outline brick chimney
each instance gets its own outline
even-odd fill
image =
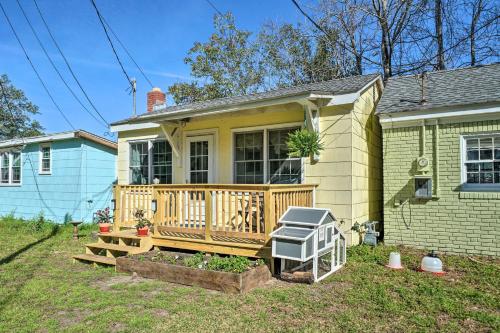
[[[166,102],[166,97],[165,93],[162,92],[160,88],[154,87],[151,91],[147,93],[147,112],[152,112],[153,110],[153,106],[157,104],[162,104]]]

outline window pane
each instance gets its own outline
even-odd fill
[[[478,172],[479,170],[479,163],[467,163],[466,166],[466,171],[469,172]]]
[[[479,146],[478,139],[469,139],[467,140],[466,140],[467,160],[478,160],[479,158]]]
[[[483,172],[485,173],[480,173],[480,183],[486,183],[488,184],[493,183],[493,173],[489,172]]]
[[[479,173],[467,173],[467,183],[479,183]]]
[[[497,137],[493,140],[495,140],[494,151],[494,159],[496,159],[500,160],[500,137]]]
[[[482,138],[484,139],[480,139],[480,159],[483,160],[487,159],[491,159],[493,158],[492,145],[493,139],[491,138]]]

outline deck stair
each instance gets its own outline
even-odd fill
[[[153,246],[151,236],[145,237],[137,237],[135,230],[126,230],[122,231],[107,233],[98,233],[98,241],[94,243],[86,244],[86,253],[73,256],[74,261],[80,261],[94,264],[95,265],[116,265],[116,258],[122,256],[147,252],[151,250]]]

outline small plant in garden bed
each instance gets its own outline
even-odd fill
[[[135,255],[129,256],[135,258],[141,261],[148,260],[153,262],[164,263],[174,265],[178,265],[192,268],[225,272],[240,273],[244,272],[254,267],[265,265],[265,261],[262,259],[252,260],[246,257],[236,256],[222,257],[216,254],[210,257],[203,253],[199,252],[195,254],[186,256],[169,252],[157,251],[147,256],[142,255],[140,256]]]

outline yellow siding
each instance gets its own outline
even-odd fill
[[[305,183],[319,184],[315,197],[316,207],[331,208],[338,221],[343,221],[341,226],[347,237],[350,244],[358,243],[359,235],[353,235],[350,230],[353,223],[381,219],[382,202],[381,177],[382,171],[380,131],[378,120],[374,115],[375,103],[379,97],[379,89],[374,86],[365,91],[354,104],[324,107],[320,109],[320,131],[326,148],[321,154],[319,162],[311,164],[310,160],[305,158]],[[249,110],[242,112],[195,118],[191,119],[182,130],[181,142],[192,130],[201,135],[206,131],[217,131],[217,162],[216,183],[233,183],[232,161],[233,141],[232,130],[240,128],[295,123],[304,123],[304,110],[299,104],[286,104],[288,105]],[[129,140],[136,140],[163,137],[161,128],[120,132],[118,140],[118,184],[127,184],[128,176]],[[185,167],[174,156],[174,183],[185,183]]]
[[[362,223],[368,220],[374,220],[381,221],[383,200],[382,195],[382,151],[381,128],[378,119],[374,114],[375,110],[376,102],[379,98],[379,91],[374,86],[362,94],[354,106],[353,113],[353,129],[352,133],[353,141],[352,149],[353,153],[353,175],[352,217],[354,222]],[[359,241],[358,235],[353,235],[353,242]]]
[[[232,174],[232,149],[233,139],[232,130],[247,127],[252,127],[294,123],[302,123],[304,120],[304,114],[301,106],[294,104],[266,108],[249,110],[244,113],[230,113],[230,114],[191,119],[182,130],[183,132],[182,143],[186,136],[190,135],[189,131],[196,131],[196,134],[202,135],[204,130],[211,131],[216,129],[218,138],[218,144],[216,148],[217,158],[216,183],[233,183]],[[119,133],[118,142],[118,184],[128,184],[128,179],[129,148],[128,141],[157,138],[163,138],[164,136],[160,128],[129,131]],[[178,159],[174,155],[173,160],[173,183],[185,183],[185,167],[183,162],[179,163]]]

